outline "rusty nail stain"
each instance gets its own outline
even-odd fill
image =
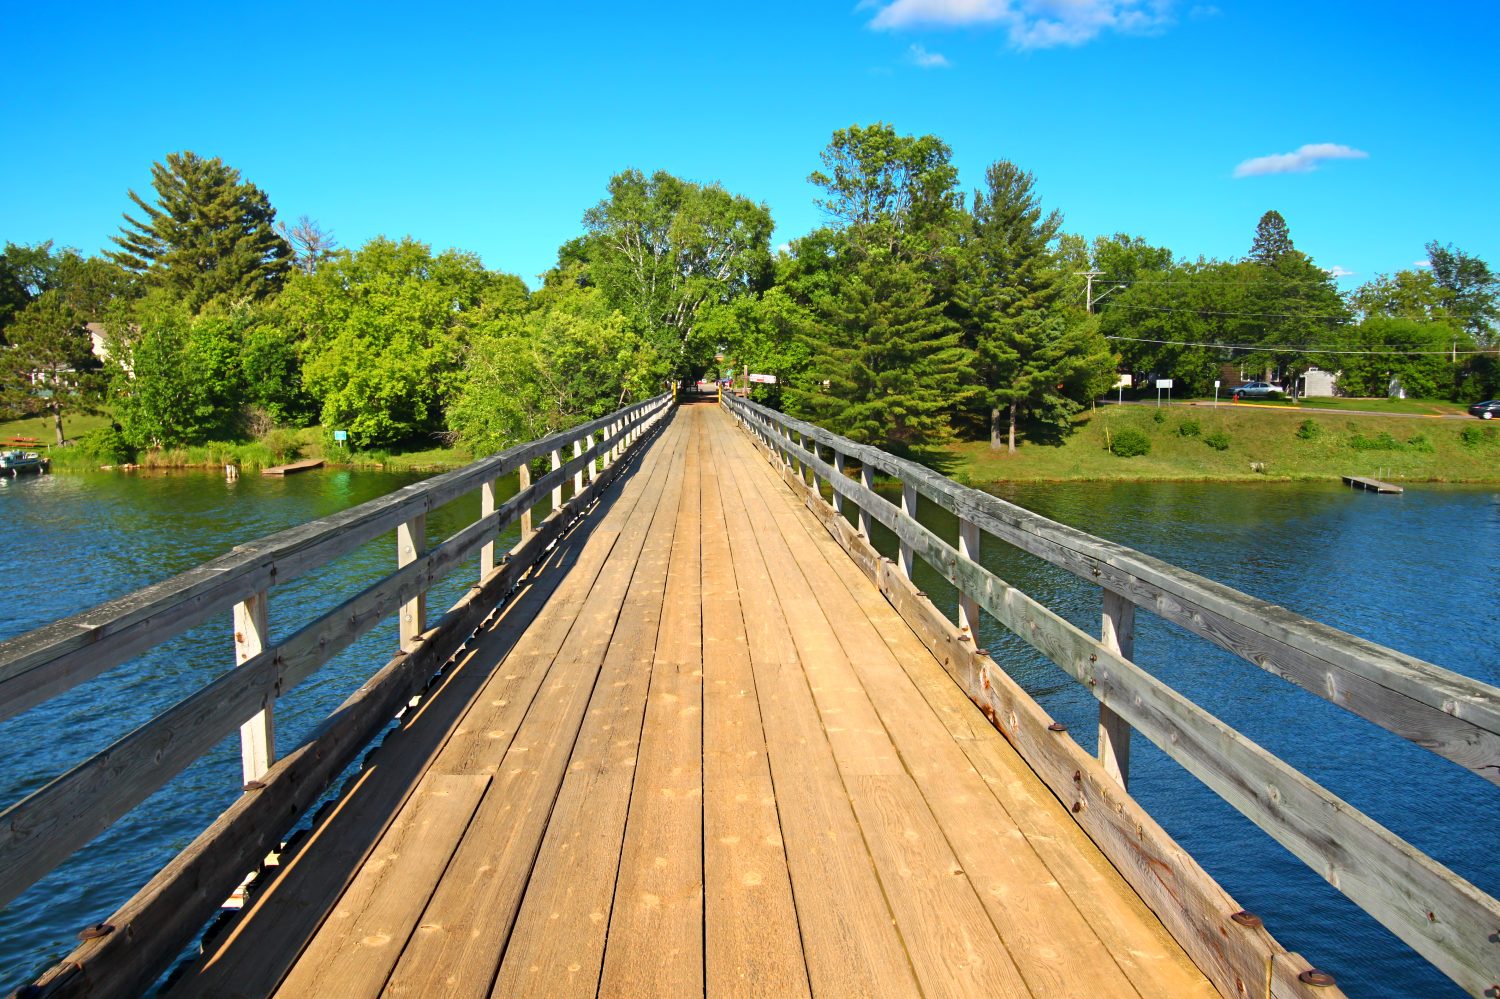
[[[257,780],[252,780],[244,783],[243,788],[244,791],[254,791],[263,789],[267,786],[265,782]]]
[[[1081,783],[1081,770],[1075,770],[1073,777],[1074,783]]]
[[[1067,726],[1063,723],[1054,721],[1048,727],[1049,730],[1053,732],[1067,732]]]
[[[236,631],[235,634],[235,641],[242,644],[245,640],[244,636],[242,632]]]
[[[1090,663],[1097,663],[1098,659],[1097,654],[1090,654],[1089,659]]]
[[[105,937],[114,931],[115,926],[105,923],[97,923],[89,926],[80,931],[77,936],[80,941],[88,941]]]
[[[1427,911],[1426,915],[1429,922],[1435,922],[1435,914],[1431,911]]]
[[[987,656],[990,654],[988,649],[981,648],[975,650],[975,654],[979,656]]]
[[[1075,802],[1072,806],[1071,810],[1074,814],[1081,812],[1082,808],[1082,802]]]
[[[1336,983],[1334,977],[1330,974],[1314,968],[1305,970],[1298,975],[1298,980],[1305,984],[1320,987],[1333,987]]]
[[[1258,928],[1262,926],[1263,922],[1260,917],[1245,910],[1241,910],[1231,915],[1231,919],[1238,924],[1251,928]]]

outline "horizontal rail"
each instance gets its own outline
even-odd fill
[[[902,483],[923,493],[933,473],[911,474],[914,466],[742,400],[725,399],[727,407],[760,431],[763,441],[800,468],[792,473],[811,492],[822,477],[835,493],[893,531],[905,552],[914,552],[1000,622],[1090,689],[1096,698],[1446,974],[1475,994],[1494,986],[1500,971],[1500,948],[1493,942],[1500,925],[1500,903],[1140,668],[1100,640],[1086,634],[971,559],[963,555],[911,516],[912,503],[896,505],[776,430],[779,426],[862,461],[879,456],[886,471],[896,468],[908,476]],[[989,529],[978,499],[956,505],[982,529]],[[816,477],[809,487],[799,473],[803,467]],[[949,498],[964,488],[950,482]],[[1054,527],[1062,527],[1035,515],[1027,515]]]
[[[409,485],[361,505],[242,545],[185,573],[0,643],[0,720],[11,717],[109,669],[225,611],[255,593],[291,579],[350,552],[420,514],[427,513],[538,458],[622,421],[634,421],[671,403],[665,394],[568,430],[516,446],[449,473]],[[588,452],[589,460],[608,454],[603,441]]]
[[[609,438],[538,479],[506,503],[263,654],[258,655],[145,726],[21,804],[53,790],[53,804],[72,799],[87,808],[120,808],[95,804],[99,757],[128,755],[138,778],[152,747],[166,747],[174,765],[189,754],[170,745],[182,735],[155,726],[182,707],[186,719],[212,719],[216,725],[256,704],[253,696],[239,696],[236,711],[220,709],[228,700],[207,693],[212,688],[281,692],[309,674],[323,660],[390,615],[406,599],[475,552],[546,493],[614,448],[618,458],[519,542],[505,562],[493,569],[415,642],[415,650],[400,653],[367,681],[298,746],[277,762],[217,820],[106,922],[110,932],[85,942],[36,982],[35,996],[124,996],[142,994],[208,921],[229,895],[358,754],[431,679],[562,534],[614,480],[625,459],[647,445],[645,434],[667,410],[664,405],[631,427],[630,443]],[[0,877],[8,876],[13,862],[39,866],[48,854],[38,853],[15,861],[0,853]],[[198,716],[184,706],[195,702],[212,708]]]

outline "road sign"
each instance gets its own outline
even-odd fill
[[[1164,379],[1156,379],[1156,387],[1160,389],[1164,388],[1169,389],[1173,387],[1173,379],[1168,378]]]
[[[762,374],[752,373],[748,375],[749,382],[772,384],[777,384],[777,376],[773,374]]]
[[[344,430],[333,430],[333,439],[338,442],[342,442],[348,440],[348,432]]]

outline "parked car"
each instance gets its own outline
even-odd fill
[[[1232,393],[1234,399],[1247,398],[1270,398],[1282,395],[1282,390],[1272,384],[1261,381],[1249,381],[1233,389]]]
[[[1476,403],[1467,408],[1470,414],[1482,419],[1489,419],[1500,418],[1500,400],[1490,400]]]

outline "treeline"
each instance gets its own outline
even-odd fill
[[[1497,283],[1484,262],[1451,247],[1429,246],[1432,267],[1379,278],[1344,299],[1328,275],[1294,247],[1283,219],[1268,211],[1242,262],[1186,261],[1126,234],[1088,242],[1064,232],[1061,214],[1043,207],[1032,175],[1003,159],[989,166],[978,189],[961,191],[946,143],[879,124],[836,131],[812,177],[827,224],[772,253],[770,209],[720,187],[631,170],[616,175],[536,291],[467,253],[382,237],[350,250],[310,218],[280,225],[266,194],[220,160],[182,152],[152,166],[152,197],[133,192],[113,251],[90,259],[71,250],[9,244],[0,259],[0,406],[10,415],[51,410],[58,424],[65,409],[105,406],[117,422],[111,446],[135,451],[246,438],[313,424],[344,432],[355,449],[453,442],[478,455],[592,418],[681,379],[748,369],[779,376],[761,398],[857,439],[905,449],[973,436],[1012,448],[1025,425],[1067,426],[1072,415],[1113,386],[1120,371],[1178,379],[1183,391],[1201,391],[1230,364],[1292,380],[1311,363],[1337,372],[1349,392],[1380,395],[1393,378],[1413,393],[1474,398],[1497,393],[1494,346]],[[102,365],[92,350],[88,323],[102,332],[108,359]]]

